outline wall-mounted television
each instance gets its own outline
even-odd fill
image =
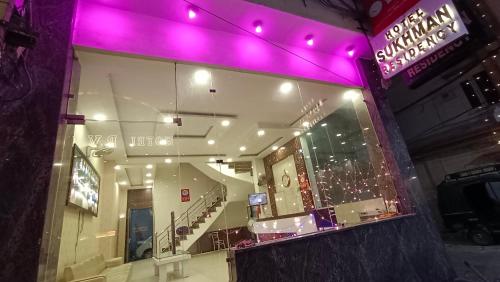
[[[75,206],[80,208],[97,216],[98,211],[100,184],[100,177],[97,171],[82,151],[81,151],[75,143],[73,149],[73,153],[71,165],[71,179],[67,201],[67,205]]]
[[[253,194],[249,194],[248,196],[249,204],[250,206],[265,205],[267,204],[267,194],[265,193],[255,193]]]

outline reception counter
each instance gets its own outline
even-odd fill
[[[439,238],[427,238],[430,233],[421,231],[430,227],[419,215],[406,215],[376,221],[356,226],[326,230],[322,232],[300,235],[278,240],[263,242],[251,247],[230,250],[228,259],[230,272],[230,281],[355,281],[453,281],[455,275],[454,271],[450,268],[443,250],[443,246]]]

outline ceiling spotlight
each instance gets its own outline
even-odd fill
[[[347,47],[346,50],[347,53],[349,57],[353,57],[355,52],[355,49],[353,45],[351,45]]]
[[[211,139],[206,142],[210,145],[211,145],[215,144],[215,140]]]
[[[292,83],[288,82],[283,82],[285,83],[282,83],[280,87],[280,91],[282,94],[286,94],[290,93],[293,88],[293,87]]]
[[[194,7],[190,7],[188,10],[188,18],[191,19],[191,20],[196,18],[197,14]]]
[[[247,148],[244,146],[242,146],[238,149],[242,152],[246,151]]]
[[[121,168],[121,166],[119,165],[115,165],[114,168],[116,170],[120,170]]]
[[[292,134],[295,136],[299,136],[300,135],[300,131],[296,131]]]
[[[213,158],[209,158],[209,162],[216,162],[216,159],[212,157]]]
[[[147,173],[146,176],[147,177],[151,177],[153,175],[151,173]]]
[[[255,32],[257,33],[261,33],[262,31],[262,22],[260,21],[256,21],[255,23],[254,21]]]
[[[170,164],[168,163],[172,163],[172,159],[168,158],[164,160],[164,162]]]
[[[99,121],[105,121],[107,118],[107,116],[101,113],[98,113],[93,116],[94,120]]]
[[[221,120],[221,125],[225,127],[229,126],[230,125],[230,121],[228,120],[223,120],[222,122]]]
[[[146,167],[146,169],[152,169],[153,167],[153,165],[151,164],[147,164]]]
[[[118,183],[120,184],[118,185],[123,185],[121,186],[126,185],[127,185],[127,182],[126,181],[122,181]]]
[[[163,118],[163,122],[166,123],[173,123],[174,120],[173,117],[169,116],[167,116]]]
[[[343,95],[343,99],[346,100],[354,101],[359,97],[359,93],[353,90],[350,90],[346,92]]]
[[[257,133],[258,136],[264,136],[265,135],[265,131],[263,130],[258,130]]]
[[[159,145],[165,146],[166,144],[167,146],[167,140],[166,139],[162,139],[159,141]]]
[[[194,80],[196,84],[201,85],[206,85],[209,81],[210,77],[210,73],[206,70],[199,70],[194,73]]]
[[[341,137],[343,135],[341,133],[337,133],[336,135],[337,137]]]
[[[325,123],[321,124],[322,127],[326,127],[327,125],[327,123]]]
[[[309,131],[306,135],[310,136],[311,135],[313,134],[310,132]]]
[[[306,43],[309,46],[313,46],[314,44],[314,36],[311,34],[310,34],[305,37]]]
[[[307,127],[311,124],[307,121],[304,121],[302,124],[303,127]]]
[[[233,161],[233,159],[232,158],[228,158],[226,161],[227,163],[228,161],[228,163]]]
[[[272,150],[275,151],[280,147],[277,146],[272,146]]]
[[[149,179],[144,182],[148,184],[154,183],[152,182],[154,181]]]

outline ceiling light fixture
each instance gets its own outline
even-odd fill
[[[209,81],[210,77],[210,73],[206,70],[199,70],[194,73],[194,80],[196,84],[201,85],[206,85]]]
[[[130,147],[135,147],[135,144],[134,143],[130,143],[129,146]]]
[[[209,158],[209,162],[216,162],[216,159],[214,158]]]
[[[223,120],[222,122],[221,120],[221,125],[225,127],[228,127],[230,125],[230,121],[228,120]]]
[[[211,145],[215,144],[215,140],[211,139],[206,142],[210,145]]]
[[[120,170],[121,168],[121,166],[119,165],[115,165],[114,168],[116,170]]]
[[[244,146],[242,146],[238,149],[242,152],[246,151],[247,148]]]
[[[146,176],[147,177],[151,177],[153,175],[151,173],[147,173]]]
[[[327,125],[327,123],[325,123],[321,124],[322,127],[326,127]]]
[[[192,20],[196,18],[197,15],[195,7],[189,7],[188,10],[188,18]]]
[[[256,21],[254,22],[255,32],[257,33],[261,33],[263,31],[262,26],[262,22],[260,21]]]
[[[293,87],[292,83],[288,82],[285,82],[280,85],[280,89],[279,89],[282,94],[288,94],[292,91]]]
[[[347,53],[349,57],[353,57],[355,52],[355,49],[353,45],[351,45],[347,47],[346,50]]]
[[[303,127],[307,127],[311,124],[307,121],[304,121],[302,124]]]
[[[152,169],[153,167],[153,165],[151,164],[147,164],[146,167],[146,169]]]
[[[313,46],[314,44],[314,36],[311,34],[310,34],[305,37],[306,43],[309,46]]]
[[[263,130],[258,130],[257,133],[258,136],[264,136],[265,135],[265,131]]]
[[[103,121],[107,120],[107,116],[101,113],[98,113],[93,116],[94,120],[99,121]]]
[[[300,135],[300,131],[296,131],[292,134],[295,136],[299,136]]]
[[[149,179],[145,181],[145,183],[150,184],[154,183],[152,182],[154,181]]]
[[[343,95],[343,99],[346,100],[354,101],[359,97],[359,93],[358,93],[353,90],[350,90],[346,92]]]
[[[121,186],[126,185],[127,185],[127,182],[126,181],[122,181],[118,183],[120,184],[118,185],[123,185]]]
[[[173,123],[174,120],[173,117],[169,116],[167,116],[163,118],[163,122],[166,123]]]
[[[306,135],[310,136],[311,135],[313,134],[310,132],[309,131]]]
[[[169,164],[172,163],[172,159],[168,158],[164,160],[164,162]]]
[[[280,147],[277,146],[272,146],[272,150],[275,151]]]

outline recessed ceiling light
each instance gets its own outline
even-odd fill
[[[121,186],[126,185],[127,185],[127,182],[126,181],[122,181],[118,183],[120,184],[118,185],[123,185]]]
[[[151,189],[152,187],[152,185],[148,185],[147,187],[146,185],[146,188]]]
[[[163,122],[166,123],[173,123],[174,119],[173,121],[173,117],[169,116],[165,116],[163,119]]]
[[[163,161],[166,163],[172,163],[172,159],[168,158]]]
[[[221,125],[225,127],[229,126],[230,125],[230,121],[228,120],[223,120],[222,122],[221,120]]]
[[[216,159],[214,158],[209,158],[209,162],[216,162]]]
[[[311,135],[313,134],[310,132],[309,131],[306,135],[310,136]]]
[[[116,170],[120,170],[121,168],[121,166],[119,165],[115,165],[114,168]]]
[[[228,162],[232,162],[234,160],[231,158],[229,158],[225,161]]]
[[[311,124],[307,121],[304,121],[302,124],[303,127],[307,127]]]
[[[204,70],[199,70],[194,73],[194,80],[196,84],[201,85],[206,85],[209,81],[210,77],[210,73],[208,71]]]
[[[206,142],[210,145],[211,145],[215,144],[215,140],[211,139]]]
[[[343,99],[345,100],[349,100],[354,101],[359,97],[359,93],[356,92],[352,90],[348,90],[350,91],[346,91],[343,95]]]
[[[272,146],[272,150],[274,151],[278,149],[280,147],[276,146]]]
[[[337,137],[341,137],[343,135],[341,133],[337,133],[336,135]]]
[[[349,45],[346,49],[346,51],[349,57],[353,57],[355,52],[355,48],[352,44],[350,47]]]
[[[103,121],[107,120],[107,116],[101,113],[96,113],[98,114],[95,114],[93,118],[95,119],[93,120],[99,121]]]
[[[151,177],[153,175],[151,173],[147,173],[146,176],[147,177]]]
[[[191,19],[195,19],[197,15],[193,8],[189,8],[188,11],[188,18]]]
[[[258,130],[257,133],[258,136],[264,136],[265,135],[265,131],[263,130]]]
[[[130,143],[129,146],[130,147],[135,147],[135,144],[134,143]]]
[[[296,131],[292,134],[295,136],[299,136],[300,135],[300,131]]]
[[[149,179],[145,181],[145,183],[150,184],[151,184],[155,181]]]
[[[322,127],[326,127],[327,125],[327,123],[325,123],[321,124]]]
[[[310,34],[305,37],[306,43],[309,46],[313,46],[314,44],[314,36],[311,34]]]
[[[255,28],[256,33],[261,33],[262,31],[262,26],[261,25],[257,25]]]
[[[293,88],[293,87],[292,83],[288,82],[283,82],[285,83],[282,83],[280,87],[280,91],[282,94],[286,94],[290,93]]]
[[[242,146],[238,149],[243,152],[246,151],[247,148],[244,146]]]
[[[147,164],[146,167],[146,169],[152,169],[153,167],[153,165],[151,164]]]
[[[165,146],[166,144],[167,146],[167,140],[166,139],[162,139],[159,141],[159,145]]]

